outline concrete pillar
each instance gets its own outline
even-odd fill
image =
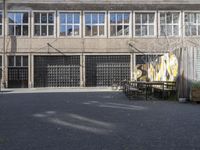
[[[131,55],[131,59],[130,62],[131,60],[130,64],[131,68],[130,67],[131,74],[131,78],[130,78],[132,82],[135,78],[134,76],[135,62],[135,57],[134,53],[129,54]]]
[[[85,87],[85,55],[81,54],[83,55],[80,55],[80,85],[81,87]]]
[[[28,72],[28,86],[29,88],[33,88],[34,86],[34,63],[33,59],[34,61],[33,56],[31,53],[29,56]]]

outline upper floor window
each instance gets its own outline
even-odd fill
[[[59,13],[60,21],[60,36],[80,36],[80,30],[81,26],[80,21],[80,12],[61,12]]]
[[[135,13],[135,36],[155,36],[155,13]]]
[[[8,35],[15,36],[28,36],[29,34],[29,13],[27,12],[9,12],[8,15]]]
[[[100,36],[105,36],[106,34],[106,21],[105,12],[85,12],[85,19],[84,17],[85,23],[85,36],[89,37]]]
[[[0,36],[1,36],[3,32],[2,33],[3,24],[2,21],[3,23],[2,19],[3,21],[2,12],[0,12]]]
[[[34,12],[34,36],[54,36],[55,28],[55,24],[54,26],[55,22],[54,20],[55,16],[54,18],[55,13],[53,12]]]
[[[188,36],[199,36],[200,34],[200,12],[196,13],[191,13],[187,12],[186,14],[185,12],[185,35]]]
[[[111,38],[113,36],[131,36],[131,13],[129,12],[110,12],[110,34]]]
[[[160,12],[160,36],[179,36],[180,34],[180,13],[178,12]]]

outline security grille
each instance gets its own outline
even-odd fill
[[[11,88],[27,88],[28,86],[28,56],[8,56],[8,87]]]
[[[196,77],[199,82],[200,80],[200,49],[197,49],[196,62]]]
[[[86,56],[86,85],[87,87],[96,86],[102,86],[106,87],[107,86],[111,86],[115,83],[117,84],[121,84],[121,81],[126,80],[130,80],[130,56],[116,56],[114,55],[110,56],[106,56],[100,55],[102,56]]]
[[[80,86],[80,56],[35,56],[34,59],[34,86],[37,87],[75,87]]]

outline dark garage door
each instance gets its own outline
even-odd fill
[[[34,87],[75,87],[80,86],[80,56],[35,56],[34,59]]]
[[[86,85],[87,87],[96,86],[112,86],[114,82],[115,83],[119,84],[124,80],[130,80],[130,56],[126,55],[120,56],[110,55],[112,56],[105,55],[107,56],[102,55],[100,56],[86,56]]]

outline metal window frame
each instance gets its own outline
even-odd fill
[[[157,14],[158,16],[157,11],[148,11],[150,10],[144,11],[140,10],[138,11],[134,11],[133,14],[133,37],[142,38],[154,38],[156,37],[158,33],[157,32],[157,27],[158,29],[157,24],[157,20],[158,22],[157,18]],[[140,13],[141,14],[145,13],[148,14],[149,17],[149,13],[153,13],[154,15],[154,22],[150,24],[148,23],[145,24],[146,25],[149,27],[151,25],[155,26],[154,27],[154,35],[148,35],[150,34],[146,35],[142,36],[143,35],[137,36],[135,32],[136,30],[136,24],[137,26],[136,21],[136,20],[135,16],[136,18],[136,13]],[[144,24],[142,24],[138,24],[141,26]],[[147,31],[148,33],[150,32],[148,31]]]
[[[131,11],[122,11],[115,10],[111,11],[108,11],[108,37],[111,38],[131,38],[132,36],[132,31],[133,33],[132,28],[133,12]],[[110,33],[111,26],[112,24],[110,22],[110,17],[111,13],[130,13],[129,20],[129,24],[126,24],[122,23],[122,27],[124,25],[129,25],[129,35],[115,36],[111,36]],[[116,26],[119,24],[115,23],[115,27]],[[116,28],[116,32],[117,34],[117,30]],[[124,34],[124,31],[123,32]]]
[[[55,38],[56,36],[56,28],[57,22],[56,11],[54,10],[33,10],[32,13],[32,37],[35,38]],[[47,34],[46,36],[42,36],[41,33],[41,28],[42,24],[40,23],[35,23],[34,20],[34,15],[35,17],[34,13],[41,13],[39,14],[44,13],[48,13],[46,14],[51,13],[53,13],[54,19],[54,23],[48,23],[48,19],[46,24],[45,22],[44,25],[46,25],[47,27]],[[40,26],[40,34],[39,36],[35,35],[34,36],[35,25],[36,25],[39,24]],[[53,25],[53,29],[54,29],[53,35],[49,35],[48,31],[48,27],[49,25]],[[41,20],[41,16],[40,14],[40,18]]]
[[[179,10],[164,10],[160,11],[159,9],[158,14],[158,37],[162,38],[163,37],[167,37],[165,36],[170,37],[179,37],[179,39],[182,35],[182,31],[181,27],[182,29],[181,23],[182,25],[182,12]],[[171,26],[172,24],[172,34],[173,32],[173,25],[178,25],[179,29],[178,35],[173,35],[175,34],[163,36],[160,34],[161,30],[160,17],[160,13],[175,13],[175,12],[179,13],[179,19],[178,24],[173,24],[172,22]],[[165,25],[167,25],[166,23]],[[173,21],[173,18],[172,19]]]

